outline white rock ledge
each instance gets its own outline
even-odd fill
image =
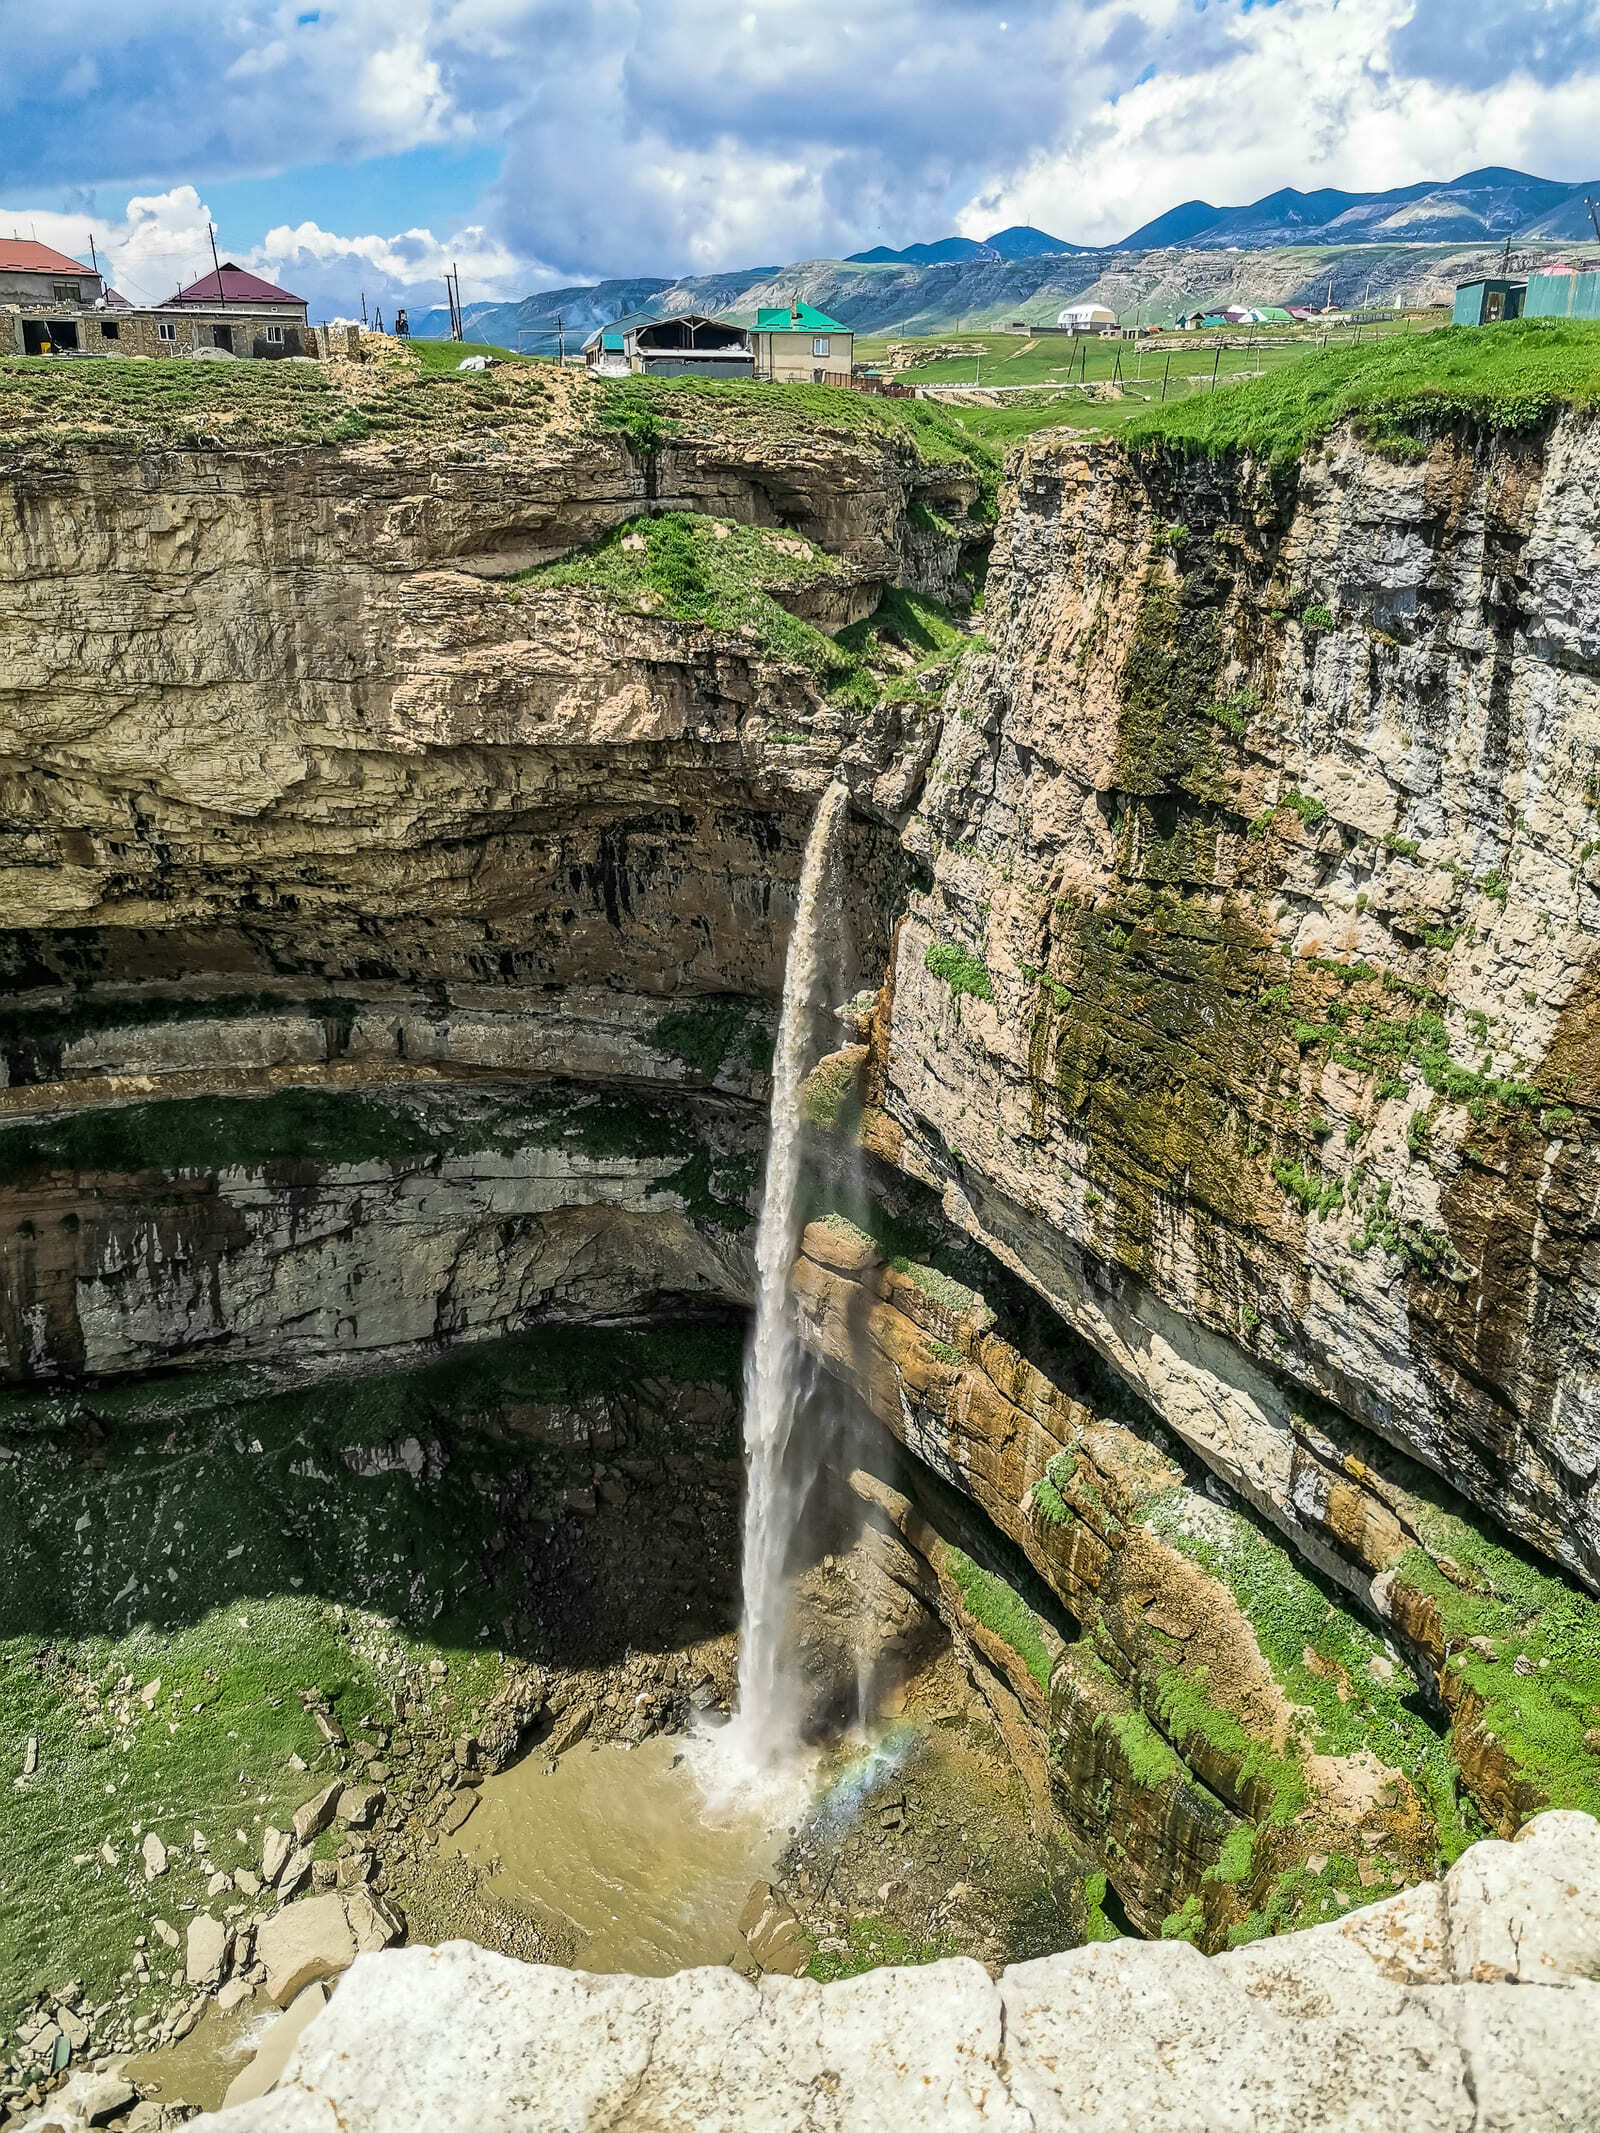
[[[1600,2128],[1600,1823],[1575,1812],[1548,1812],[1527,1825],[1514,1842],[1475,1845],[1446,1876],[1332,1924],[1207,1959],[1182,1942],[1098,1944],[1011,1968],[997,1983],[970,1959],[871,1974],[829,1986],[770,1976],[754,1987],[729,1970],[698,1969],[663,1980],[597,1976],[517,1963],[464,1942],[360,1956],[269,2096],[198,2122],[229,2133],[715,2133],[908,2133],[918,2128],[1119,2133],[1593,2133]]]

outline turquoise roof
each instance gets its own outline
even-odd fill
[[[798,313],[798,320],[794,318],[790,307],[766,308],[758,309],[756,316],[756,330],[771,332],[848,333],[852,330],[807,304],[799,303],[794,308]]]
[[[604,331],[601,337],[601,346],[603,351],[610,352],[621,352],[624,348],[624,337],[619,331]]]

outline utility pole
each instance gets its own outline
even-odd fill
[[[462,312],[458,266],[452,261],[452,274],[454,278],[456,329],[454,336],[458,341],[464,340],[464,320]]]
[[[364,290],[361,293],[361,306],[363,327],[369,325],[369,321],[365,299]]]
[[[1220,364],[1220,359],[1224,344],[1223,338],[1219,337],[1216,348],[1211,388],[1214,392],[1216,388]]]
[[[555,322],[558,336],[558,366],[564,368],[565,363],[564,342],[564,323],[562,314],[558,311]]]
[[[93,232],[89,232],[89,245],[91,252],[92,267],[97,279],[99,276],[98,262]]]
[[[1586,195],[1585,204],[1589,212],[1596,231],[1597,239],[1600,239],[1600,208],[1595,200]]]
[[[1166,357],[1166,362],[1163,376],[1161,396],[1161,402],[1164,403],[1166,397],[1172,357],[1169,351]]]
[[[217,283],[219,306],[225,311],[226,301],[221,276],[221,272],[215,240],[214,226],[208,222],[208,231]]]

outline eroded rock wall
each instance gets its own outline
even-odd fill
[[[1450,433],[1417,462],[1394,464],[1345,436],[1289,477],[1235,463],[1135,463],[1115,448],[1037,436],[1014,465],[990,583],[995,656],[965,670],[907,844],[926,872],[899,931],[879,1048],[882,1152],[938,1184],[952,1218],[1047,1295],[1213,1468],[1335,1574],[1371,1580],[1370,1528],[1384,1530],[1385,1445],[1447,1477],[1498,1524],[1600,1586],[1600,1413],[1593,1341],[1596,839],[1600,729],[1600,542],[1593,511],[1600,429],[1571,417],[1536,439]],[[1372,1470],[1371,1507],[1330,1509],[1328,1484],[1305,1476],[1301,1447],[1309,1427]],[[1341,1417],[1361,1426],[1365,1449],[1341,1443]]]

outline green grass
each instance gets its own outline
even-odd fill
[[[191,1834],[200,1829],[218,1869],[255,1864],[262,1834],[318,1788],[321,1739],[295,1692],[318,1687],[350,1733],[368,1716],[393,1722],[389,1699],[403,1672],[442,1657],[449,1675],[426,1693],[449,1727],[468,1728],[505,1677],[499,1653],[508,1610],[524,1616],[518,1648],[549,1657],[537,1596],[505,1525],[588,1481],[594,1454],[583,1440],[554,1444],[501,1424],[526,1402],[603,1403],[625,1450],[726,1459],[738,1451],[732,1420],[710,1429],[658,1387],[738,1384],[743,1342],[739,1328],[666,1324],[643,1331],[542,1334],[463,1348],[426,1367],[273,1391],[250,1369],[189,1373],[62,1392],[0,1395],[0,1704],[0,2031],[34,1990],[81,1977],[92,2002],[106,2000],[154,1912],[184,1930],[177,1903],[205,1898]],[[360,1457],[412,1439],[431,1449],[425,1482],[393,1463],[362,1473]],[[146,1888],[133,1824],[157,1828],[173,1858],[171,1873]],[[21,1789],[11,1785],[29,1736],[39,1736],[38,1777]],[[148,1710],[136,1692],[159,1677],[160,1689]],[[119,1853],[114,1867],[98,1857],[103,1840]]]
[[[1428,1549],[1413,1548],[1399,1564],[1398,1577],[1433,1599],[1448,1641],[1485,1636],[1499,1655],[1493,1664],[1468,1648],[1449,1661],[1484,1701],[1486,1722],[1512,1763],[1554,1807],[1569,1807],[1600,1816],[1600,1758],[1584,1746],[1584,1732],[1600,1726],[1600,1604],[1554,1572],[1538,1567],[1454,1513],[1430,1505],[1417,1522]],[[1462,1582],[1446,1576],[1433,1559],[1435,1554],[1452,1562]],[[1532,1670],[1519,1675],[1515,1661],[1521,1656]]]
[[[1177,1492],[1143,1507],[1141,1522],[1226,1585],[1250,1623],[1264,1657],[1288,1700],[1307,1714],[1304,1738],[1284,1757],[1247,1738],[1235,1720],[1211,1706],[1207,1686],[1189,1670],[1175,1667],[1161,1678],[1157,1701],[1169,1733],[1178,1743],[1195,1731],[1228,1754],[1242,1756],[1248,1773],[1266,1782],[1274,1797],[1271,1820],[1288,1822],[1305,1802],[1305,1788],[1296,1757],[1300,1753],[1355,1754],[1367,1750],[1411,1779],[1434,1815],[1442,1859],[1447,1862],[1483,1831],[1474,1815],[1464,1816],[1456,1801],[1457,1771],[1447,1743],[1416,1714],[1411,1683],[1402,1669],[1390,1667],[1382,1640],[1299,1569],[1289,1550],[1238,1512],[1215,1510],[1203,1536],[1187,1529],[1182,1494]],[[1307,1663],[1308,1652],[1318,1660],[1322,1672]]]
[[[886,1918],[870,1917],[851,1920],[846,1929],[847,1951],[832,1950],[815,1954],[804,1973],[807,1978],[826,1984],[861,1975],[876,1968],[921,1966],[957,1955],[960,1951],[958,1941],[949,1933],[918,1940]]]
[[[524,365],[540,364],[553,365],[553,357],[531,355],[493,344],[477,342],[457,342],[447,339],[427,339],[412,337],[406,345],[419,357],[423,375],[456,374],[462,361],[472,356],[483,355],[493,357],[497,363]]]
[[[918,469],[947,468],[979,482],[979,518],[993,519],[1002,455],[933,402],[887,400],[839,387],[645,378],[595,382],[590,388],[592,418],[599,426],[621,429],[648,451],[668,440],[725,437],[736,430],[748,435],[777,434],[898,445]]]
[[[1141,1710],[1133,1709],[1119,1713],[1102,1713],[1094,1725],[1110,1732],[1117,1741],[1133,1782],[1142,1789],[1156,1789],[1179,1775],[1180,1765],[1170,1746]]]
[[[964,994],[992,1001],[993,989],[990,973],[982,960],[960,944],[936,943],[929,946],[925,955],[925,966],[932,974],[946,982],[957,1001]]]
[[[946,1544],[943,1553],[943,1565],[957,1587],[963,1607],[970,1616],[1017,1653],[1039,1687],[1048,1694],[1050,1679],[1050,1660],[1040,1619],[1005,1580],[982,1568],[960,1551]]]
[[[1591,408],[1600,397],[1600,324],[1533,318],[1487,328],[1454,328],[1314,353],[1268,377],[1144,413],[1125,432],[1132,450],[1171,444],[1212,455],[1241,450],[1279,464],[1295,460],[1348,419],[1371,441],[1402,456],[1424,451],[1428,437],[1463,419],[1514,431],[1536,428],[1562,407]]]
[[[873,615],[832,636],[786,608],[782,595],[841,575],[845,567],[831,554],[778,529],[752,528],[683,512],[632,520],[573,559],[524,571],[518,581],[551,591],[569,589],[595,594],[624,609],[740,635],[762,655],[806,670],[820,690],[842,704],[869,708],[880,700],[939,693],[961,656],[983,643],[959,627],[948,609],[923,596],[888,588]],[[783,733],[785,743],[804,742],[804,733]]]

